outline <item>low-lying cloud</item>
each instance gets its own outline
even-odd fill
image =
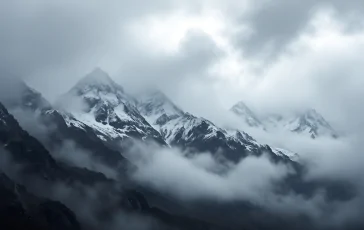
[[[128,203],[128,195],[120,182],[115,181],[112,183],[104,181],[97,182],[90,185],[86,185],[74,178],[74,182],[71,183],[60,180],[52,181],[47,181],[36,175],[24,175],[24,164],[14,160],[11,153],[0,147],[0,172],[5,174],[15,182],[25,186],[28,192],[39,197],[59,201],[66,206],[76,214],[77,220],[81,223],[82,229],[88,229],[92,230],[103,229],[117,230],[120,229],[143,230],[158,230],[162,229],[166,230],[171,228],[150,216],[127,209],[125,203]],[[80,151],[74,151],[73,155],[79,155]]]
[[[324,189],[319,189],[311,197],[291,191],[283,194],[277,192],[277,185],[290,175],[297,173],[287,165],[272,163],[267,156],[257,157],[248,157],[235,165],[221,162],[208,153],[203,153],[192,155],[173,148],[157,148],[137,146],[129,155],[130,160],[137,166],[137,170],[132,174],[132,178],[139,183],[150,188],[186,202],[211,201],[218,201],[223,203],[236,202],[247,202],[287,218],[295,218],[303,215],[310,218],[317,227],[341,227],[361,221],[358,215],[362,209],[360,205],[363,201],[364,195],[360,181],[355,181],[352,173],[347,174],[344,170],[349,170],[352,166],[349,161],[342,161],[343,165],[339,167],[331,162],[323,162],[327,156],[329,160],[332,156],[325,155],[313,164],[309,165],[309,171],[303,180],[308,182],[320,180],[356,182],[354,188],[359,191],[356,196],[348,200],[329,200]],[[311,147],[310,151],[324,151],[322,149]],[[363,170],[356,168],[351,172],[358,172]],[[330,150],[334,151],[335,146]],[[307,159],[303,158],[302,163]]]
[[[135,159],[135,156],[131,156],[131,160],[137,165],[138,169],[133,176],[136,180],[150,185],[153,187],[177,196],[182,199],[215,199],[225,201],[237,199],[246,200],[250,200],[258,202],[263,196],[259,191],[265,192],[271,190],[274,181],[281,179],[288,173],[289,169],[282,165],[275,165],[266,157],[259,158],[255,157],[249,157],[236,165],[222,165],[208,153],[188,156],[175,149],[163,148],[157,148],[153,150],[145,147],[139,147],[140,159]],[[217,170],[220,168],[225,168],[222,170]]]

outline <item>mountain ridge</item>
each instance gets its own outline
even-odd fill
[[[263,151],[272,154],[272,158],[284,156],[284,154],[271,151],[271,148],[267,149],[265,145],[260,144],[248,134],[238,129],[225,129],[217,126],[212,122],[204,118],[195,116],[182,110],[164,95],[162,100],[154,100],[154,95],[153,93],[148,96],[144,95],[142,101],[146,101],[149,103],[140,103],[138,107],[142,114],[159,131],[169,145],[179,147],[183,149],[190,149],[194,151],[217,153],[218,151],[222,151],[227,158],[234,161],[238,161],[251,154],[262,154]],[[166,112],[164,109],[159,109],[165,107],[174,108],[174,110]]]
[[[302,112],[297,112],[287,115],[286,113],[285,115],[277,113],[273,114],[268,114],[260,117],[253,112],[243,101],[238,101],[230,110],[230,112],[240,119],[245,124],[249,127],[260,129],[265,131],[269,131],[273,133],[277,131],[285,131],[305,137],[304,136],[314,139],[321,137],[325,137],[338,138],[339,134],[334,129],[325,119],[325,118],[314,109],[308,109]]]

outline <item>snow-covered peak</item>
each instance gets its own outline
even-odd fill
[[[318,137],[330,137],[337,138],[338,134],[325,119],[323,116],[314,109],[309,109],[299,113],[285,114],[281,114],[277,113],[273,114],[267,114],[263,116],[258,117],[243,101],[240,101],[229,110],[234,113],[238,117],[249,126],[255,128],[262,129],[271,133],[285,131],[294,133],[309,137],[314,139]]]
[[[302,118],[311,123],[318,123],[324,126],[329,127],[331,127],[330,126],[326,120],[324,119],[322,115],[318,113],[315,109],[310,109],[301,115],[301,119]]]
[[[197,117],[189,113],[186,113],[182,115],[171,119],[166,121],[165,123],[157,124],[161,133],[169,144],[178,143],[182,142],[186,144],[187,143],[194,143],[199,142],[203,143],[207,141],[221,141],[226,142],[227,146],[229,145],[228,142],[237,143],[248,146],[253,145],[258,145],[252,137],[245,133],[241,131],[230,129],[227,130],[219,127],[210,121],[206,119],[201,117]]]
[[[103,85],[114,85],[115,83],[106,72],[99,68],[95,68],[95,69],[80,80],[78,85],[81,84],[81,85],[83,84],[88,85],[86,84],[93,85],[98,85],[96,86]]]
[[[88,74],[84,77],[67,93],[61,97],[59,102],[63,103],[63,99],[69,100],[76,99],[81,99],[86,102],[88,106],[92,108],[96,105],[102,105],[114,107],[119,105],[122,103],[127,104],[133,107],[136,105],[136,100],[125,92],[121,86],[112,80],[108,74],[99,68],[95,68],[92,72]]]
[[[122,87],[113,81],[109,75],[101,69],[99,68],[95,68],[92,72],[88,74],[79,81],[72,89],[72,91],[76,91],[80,94],[83,94],[93,90],[96,91],[107,93],[123,93],[124,91]]]
[[[242,101],[240,101],[231,108],[230,111],[231,111],[245,122],[248,126],[255,127],[259,127],[264,129],[264,125],[262,123],[250,108]]]
[[[275,127],[275,128],[280,125],[280,124],[285,122],[285,118],[284,116],[279,114],[273,113],[274,114],[269,114],[263,117],[262,119],[262,123],[264,123],[268,128],[271,127]]]
[[[309,135],[313,138],[315,138],[319,136],[329,136],[337,138],[336,137],[338,136],[336,132],[331,126],[323,117],[323,116],[313,109],[309,109],[303,113],[297,115],[291,119],[290,119],[286,125],[286,126],[290,131],[298,133],[305,133]]]
[[[102,140],[120,141],[129,138],[135,138],[144,140],[153,139],[160,143],[163,143],[162,137],[145,119],[139,112],[136,107],[136,99],[124,92],[123,88],[112,80],[107,73],[99,69],[96,69],[82,79],[67,93],[58,100],[59,106],[72,115],[72,117],[95,130],[102,135]],[[75,123],[69,122],[69,125],[75,126]],[[76,106],[70,105],[72,101]]]
[[[267,116],[263,121],[266,127],[271,130],[280,129],[284,130],[305,136],[310,137],[314,139],[321,136],[332,137],[336,138],[338,135],[331,125],[327,122],[323,116],[314,109],[308,109],[306,111],[289,115],[278,115],[276,114]]]
[[[138,108],[140,112],[151,124],[155,124],[162,120],[166,120],[181,116],[185,114],[182,110],[171,101],[165,94],[160,91],[153,91],[147,93],[143,95],[139,98]]]

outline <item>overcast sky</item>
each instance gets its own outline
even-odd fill
[[[143,86],[156,86],[163,90],[184,109],[202,116],[218,114],[221,109],[226,109],[239,100],[243,100],[257,111],[267,111],[315,108],[341,129],[346,126],[351,130],[361,131],[364,126],[362,119],[364,104],[360,102],[364,95],[363,61],[364,41],[363,14],[364,2],[359,0],[258,0],[166,0],[104,1],[88,0],[72,1],[24,0],[24,1],[0,1],[0,69],[20,75],[36,89],[40,91],[51,101],[69,89],[77,80],[97,66],[101,67],[128,90],[133,91]]]

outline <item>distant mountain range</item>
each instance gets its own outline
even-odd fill
[[[257,115],[242,101],[240,101],[233,106],[230,111],[240,119],[247,126],[259,129],[273,133],[276,131],[286,131],[303,136],[308,137],[315,139],[319,137],[325,137],[338,138],[339,136],[338,132],[327,122],[323,116],[318,113],[315,109],[310,109],[305,111],[301,113],[296,113],[288,116],[279,114],[273,114],[267,115],[261,118]]]

